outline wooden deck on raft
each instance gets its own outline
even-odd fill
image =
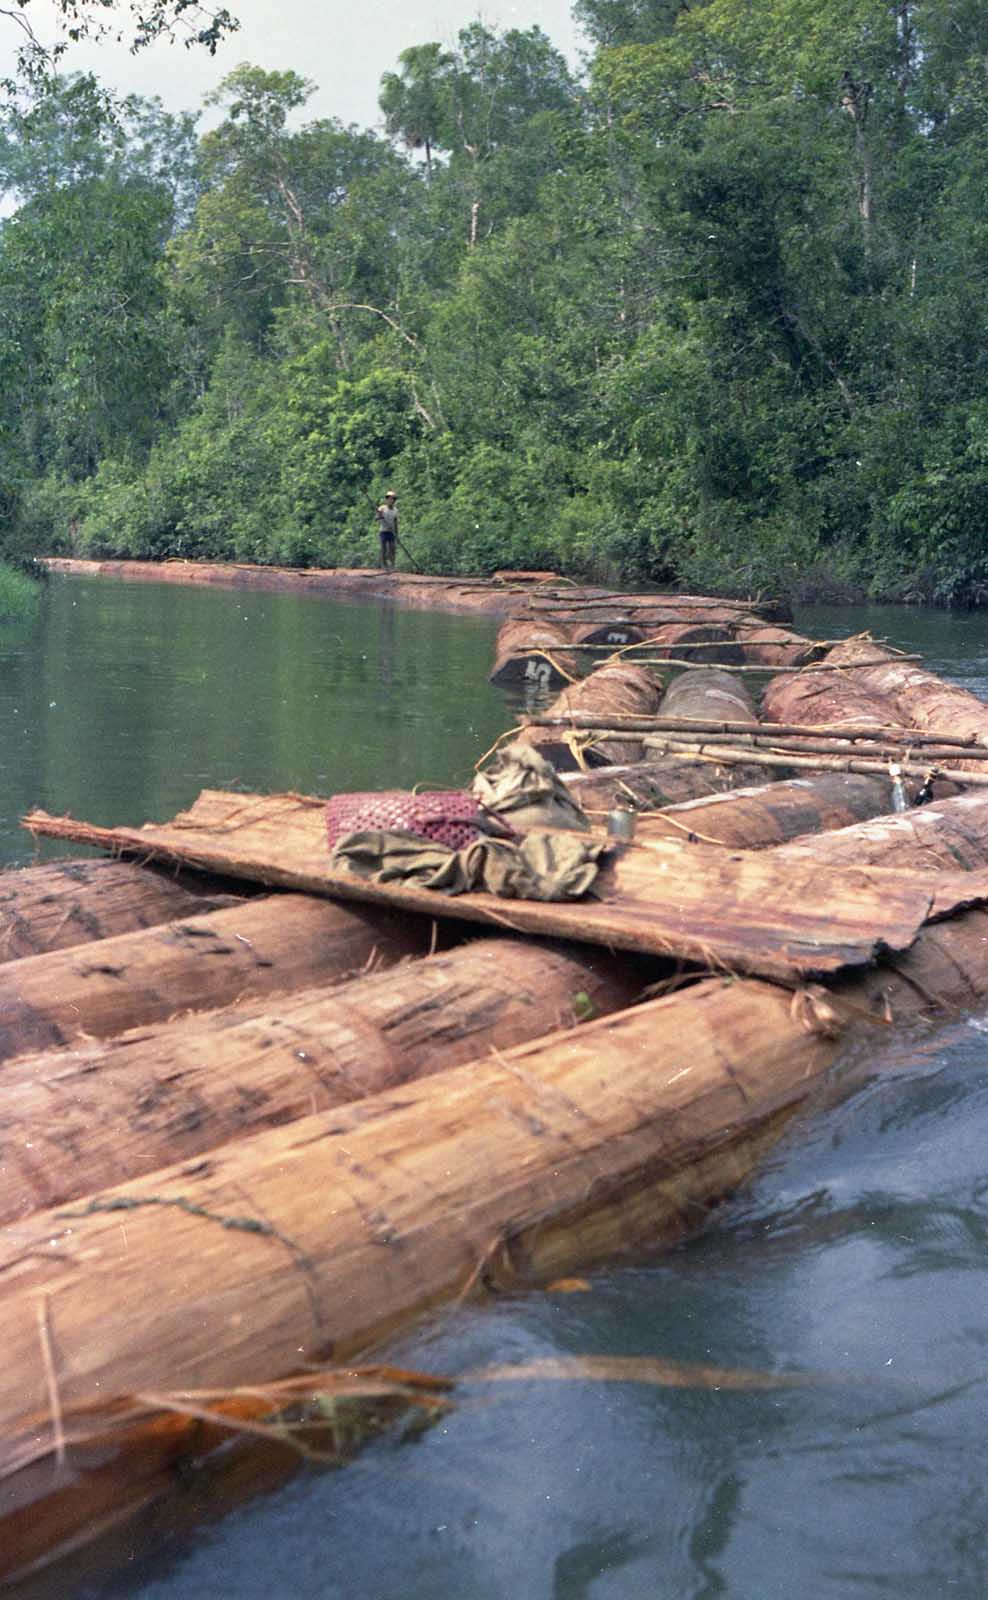
[[[821,874],[812,861],[776,863],[771,852],[750,853],[663,839],[610,851],[590,899],[562,902],[507,900],[479,892],[451,897],[422,888],[373,883],[330,865],[321,799],[291,794],[256,796],[206,790],[189,810],[167,823],[109,829],[35,810],[24,821],[33,834],[93,845],[118,856],[172,863],[280,888],[479,923],[518,933],[566,938],[790,983],[831,976],[907,950],[926,923],[988,900],[988,871],[943,873],[847,866]]]

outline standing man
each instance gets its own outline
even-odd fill
[[[378,519],[381,556],[381,564],[384,569],[394,568],[395,563],[396,543],[398,532],[398,515],[396,507],[396,496],[394,490],[388,490],[385,495],[384,503],[375,508]]]

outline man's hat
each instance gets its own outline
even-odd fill
[[[385,494],[385,499],[392,499],[396,498],[395,490],[388,490]]]

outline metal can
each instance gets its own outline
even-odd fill
[[[630,842],[635,837],[636,817],[634,812],[625,808],[617,808],[609,812],[607,819],[607,834],[610,839],[621,842]]]

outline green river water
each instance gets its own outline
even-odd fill
[[[147,1548],[126,1546],[112,1571],[61,1572],[43,1592],[52,1600],[715,1600],[985,1600],[988,1588],[988,1512],[985,1491],[988,1376],[988,1020],[977,1017],[894,1037],[875,1055],[859,1050],[842,1062],[836,1087],[791,1128],[750,1187],[697,1238],[656,1260],[593,1274],[584,1294],[520,1296],[453,1310],[388,1353],[405,1364],[454,1375],[486,1364],[562,1356],[643,1356],[804,1377],[791,1387],[746,1391],[594,1381],[542,1382],[467,1389],[447,1418],[413,1442],[385,1435],[342,1472],[306,1471],[235,1512]],[[56,579],[35,622],[0,627],[0,712],[6,753],[0,803],[0,852],[9,864],[33,858],[16,819],[33,804],[110,824],[168,817],[206,786],[309,791],[459,782],[510,719],[510,708],[487,683],[494,623],[301,598]],[[821,638],[871,628],[988,697],[988,622],[979,617],[894,609],[803,608],[796,624]]]

